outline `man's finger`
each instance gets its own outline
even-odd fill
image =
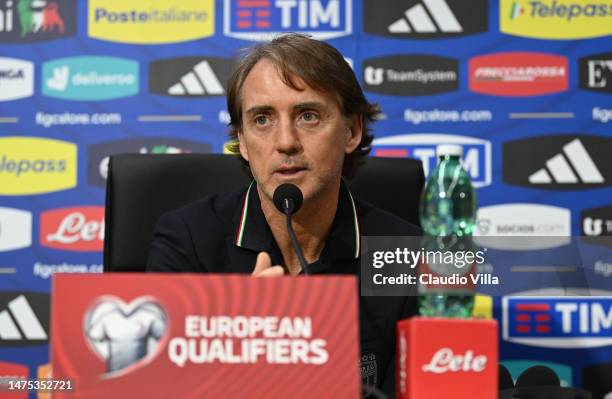
[[[270,256],[265,252],[260,252],[257,257],[256,262],[256,264],[254,270],[252,274],[256,276],[260,273],[267,269],[269,269],[272,265]]]
[[[272,266],[256,275],[256,277],[279,277],[284,275],[284,269],[280,266]]]

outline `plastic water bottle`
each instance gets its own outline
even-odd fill
[[[475,225],[476,213],[476,197],[469,176],[461,164],[462,147],[458,145],[439,145],[436,150],[439,161],[438,165],[429,176],[420,202],[420,219],[422,227],[426,236],[423,248],[427,251],[468,250],[471,243],[471,236]],[[466,318],[471,316],[474,304],[474,290],[456,287],[446,288],[439,286],[429,287],[419,285],[419,312],[423,316],[457,317]],[[458,274],[467,276],[471,273],[472,265],[460,269],[448,264],[429,264],[427,268],[437,275],[447,276]]]

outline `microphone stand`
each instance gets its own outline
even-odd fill
[[[295,251],[299,261],[304,274],[309,275],[307,263],[304,257],[301,249],[299,245],[292,226],[292,215],[294,208],[294,203],[293,199],[289,198],[284,198],[282,203],[283,203],[284,212],[286,216],[286,224],[289,236],[293,247]]]

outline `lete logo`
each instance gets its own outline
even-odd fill
[[[104,207],[96,206],[65,208],[47,211],[41,214],[40,225],[40,245],[51,248],[72,251],[84,251],[88,252],[99,251],[103,250],[104,228]]]
[[[469,86],[471,91],[486,94],[504,96],[531,96],[562,92],[568,89],[568,61],[566,57],[549,54],[530,52],[509,52],[475,57],[469,60]]]
[[[448,348],[442,348],[436,352],[429,363],[422,366],[422,371],[438,374],[442,374],[448,372],[481,372],[485,370],[487,363],[487,357],[483,355],[479,355],[475,356],[473,350],[468,350],[462,355],[455,355],[452,349]]]

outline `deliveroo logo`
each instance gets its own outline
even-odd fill
[[[136,95],[139,90],[139,70],[137,62],[123,58],[96,56],[94,57],[70,57],[53,60],[43,64],[42,93],[46,96],[70,100],[84,100],[89,101],[114,99]]]

